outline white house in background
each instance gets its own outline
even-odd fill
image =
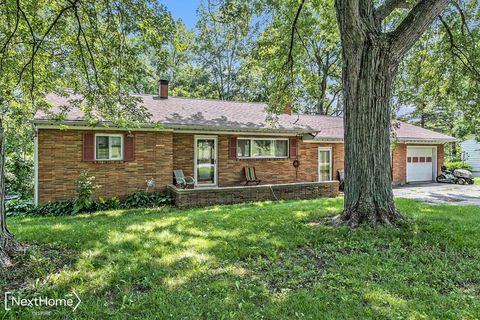
[[[465,141],[461,143],[462,156],[462,160],[463,160],[471,166],[473,170],[474,176],[479,176],[480,178],[480,143],[478,142],[474,139],[470,139]]]

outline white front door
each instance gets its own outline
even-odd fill
[[[436,168],[436,148],[431,146],[423,147],[418,147],[407,147],[407,182],[417,182],[434,181],[436,173],[434,169]]]
[[[194,176],[197,186],[217,186],[217,151],[218,147],[217,138],[216,136],[195,136],[194,165]]]
[[[318,173],[319,181],[331,181],[332,179],[332,148],[328,147],[319,147],[318,154]]]

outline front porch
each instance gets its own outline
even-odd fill
[[[278,184],[267,184],[255,186],[214,187],[210,188],[180,189],[171,184],[167,186],[168,193],[172,196],[175,205],[180,208],[199,207],[220,204],[231,204],[258,201],[269,201],[295,199],[309,199],[323,197],[336,197],[339,193],[339,181],[326,181],[324,182],[306,182]]]

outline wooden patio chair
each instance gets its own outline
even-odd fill
[[[340,170],[338,170],[338,173],[339,183],[340,181],[339,185],[339,189],[343,191],[344,189],[344,183],[345,179],[344,170],[342,169]]]
[[[244,170],[246,181],[245,185],[247,186],[251,183],[256,185],[260,184],[261,180],[257,178],[256,174],[255,167],[244,167]]]
[[[178,188],[187,189],[193,189],[195,185],[195,180],[193,177],[184,175],[183,170],[179,169],[180,170],[175,170],[173,171],[176,183],[176,187]]]

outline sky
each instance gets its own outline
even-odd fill
[[[202,0],[160,0],[160,3],[164,4],[172,14],[175,19],[181,18],[188,28],[193,28],[197,20],[196,17],[196,10],[201,1]]]

